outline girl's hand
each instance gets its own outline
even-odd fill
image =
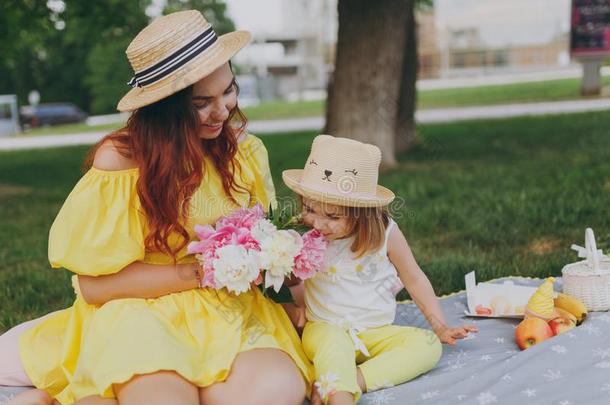
[[[306,318],[306,314],[305,307],[300,307],[292,303],[284,303],[280,305],[282,305],[284,309],[298,333],[300,336],[302,333],[305,325],[307,321]]]
[[[464,325],[464,326],[453,328],[445,328],[438,332],[437,335],[440,341],[447,344],[454,345],[456,344],[457,339],[462,339],[468,336],[470,332],[474,333],[478,333],[478,328],[473,325]]]

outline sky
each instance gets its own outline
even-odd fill
[[[559,33],[569,31],[570,24],[570,0],[434,0],[437,22],[437,26],[445,26],[453,28],[478,27],[481,40],[490,47],[546,43]]]
[[[284,27],[282,20],[282,10],[280,4],[281,0],[225,0],[227,5],[227,10],[229,15],[233,20],[237,29],[244,29],[256,32],[263,32],[267,33],[281,31]]]

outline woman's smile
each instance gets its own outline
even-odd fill
[[[209,124],[203,124],[203,127],[208,130],[214,132],[219,130],[222,129],[223,125],[223,122],[219,122],[221,123]]]

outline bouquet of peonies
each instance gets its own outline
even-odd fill
[[[241,209],[218,220],[215,226],[194,226],[199,240],[188,244],[188,252],[195,255],[202,266],[204,275],[202,282],[203,286],[217,289],[226,288],[231,292],[238,294],[249,290],[252,284],[259,285],[264,284],[264,291],[271,287],[278,294],[285,279],[293,275],[303,280],[311,277],[322,268],[324,252],[328,243],[324,236],[315,230],[309,230],[302,235],[294,229],[299,222],[297,217],[290,217],[287,221],[273,220],[273,213],[270,209],[270,217],[266,217],[261,205],[254,207]],[[292,225],[293,229],[285,229]]]

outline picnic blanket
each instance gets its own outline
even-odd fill
[[[476,324],[480,332],[458,342],[456,346],[444,345],[442,358],[435,369],[407,383],[363,395],[359,404],[377,405],[440,404],[471,404],[475,405],[532,403],[561,405],[610,404],[610,312],[592,312],[584,323],[571,331],[552,338],[525,351],[520,351],[514,341],[514,330],[519,321],[510,319],[467,318],[463,315],[466,308],[466,292],[460,292],[441,298],[441,304],[450,324],[455,325],[466,322]],[[428,328],[428,324],[414,303],[404,303],[399,305],[395,323]],[[493,281],[500,282],[510,279],[517,285],[538,286],[543,280],[514,277],[509,277]],[[0,387],[0,404],[4,400],[24,388]],[[555,291],[561,291],[561,279],[557,278],[555,285]]]

